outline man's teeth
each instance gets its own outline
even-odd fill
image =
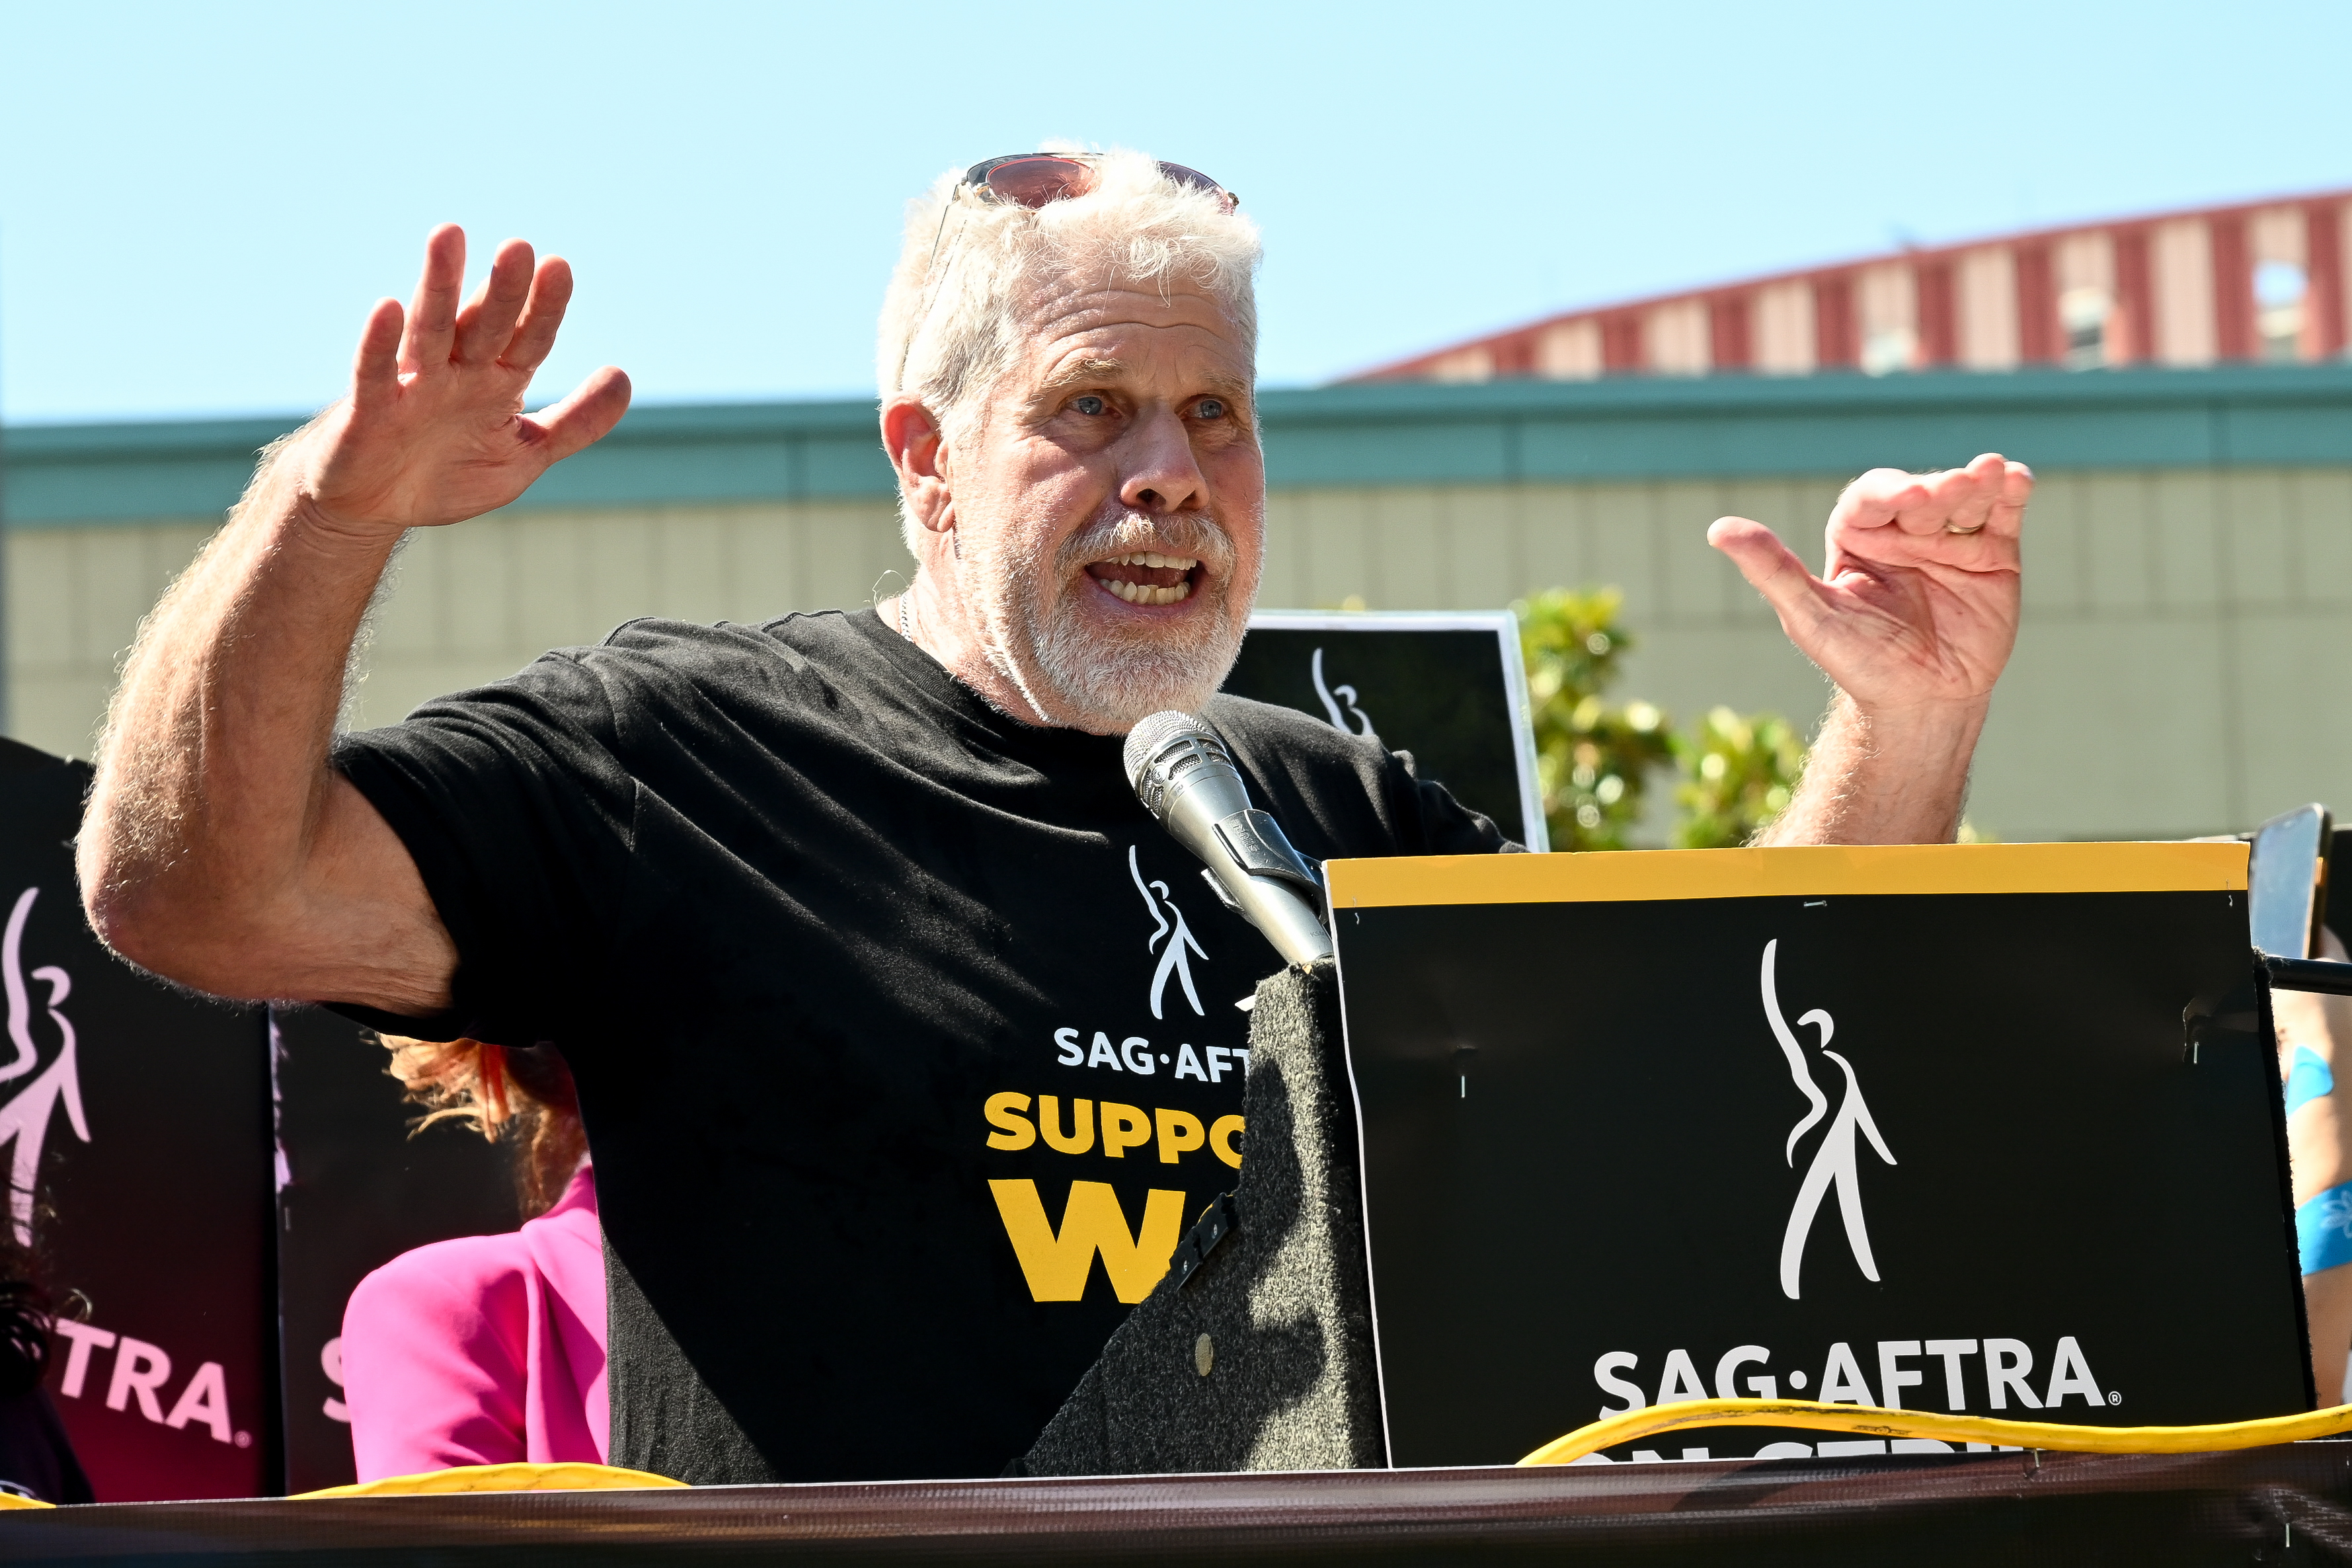
[[[1192,589],[1189,579],[1169,587],[1158,587],[1114,579],[1097,579],[1106,588],[1128,602],[1139,605],[1162,605],[1177,603],[1188,598]]]
[[[1123,554],[1102,564],[1157,570],[1177,570],[1189,575],[1171,585],[1160,586],[1126,582],[1116,578],[1097,578],[1108,589],[1129,603],[1148,605],[1174,604],[1187,599],[1193,589],[1189,574],[1200,563],[1197,558],[1179,557],[1150,551]]]

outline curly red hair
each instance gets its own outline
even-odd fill
[[[402,1084],[411,1100],[428,1109],[413,1127],[413,1133],[445,1119],[467,1123],[492,1142],[507,1142],[513,1151],[518,1196],[526,1219],[545,1212],[562,1194],[588,1152],[575,1086],[562,1056],[549,1044],[518,1050],[467,1038],[438,1043],[383,1034],[378,1037],[391,1053],[388,1073]]]

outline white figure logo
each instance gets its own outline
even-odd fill
[[[1335,688],[1327,685],[1323,667],[1324,651],[1319,646],[1312,652],[1311,675],[1316,690],[1328,713],[1330,724],[1343,732],[1351,732],[1345,715],[1352,714],[1360,726],[1353,732],[1367,737],[1374,735],[1372,723],[1368,715],[1356,706],[1357,693],[1353,686],[1342,684]],[[1341,705],[1342,699],[1346,704],[1344,714]]]
[[[1198,944],[1164,882],[1154,880],[1147,883],[1140,872],[1136,846],[1129,849],[1130,874],[1157,926],[1146,948],[1161,955],[1152,982],[1150,1005],[1154,1019],[1163,1018],[1163,994],[1171,973],[1180,982],[1185,995],[1198,1016],[1206,1016],[1189,970],[1189,955],[1208,958]],[[1160,945],[1164,939],[1167,944],[1163,951]]]
[[[1830,1185],[1836,1184],[1845,1234],[1858,1267],[1868,1280],[1879,1280],[1860,1199],[1855,1135],[1857,1128],[1865,1134],[1880,1157],[1890,1165],[1897,1163],[1871,1118],[1850,1062],[1842,1055],[1827,1048],[1835,1030],[1832,1017],[1816,1008],[1800,1017],[1797,1026],[1818,1026],[1822,1055],[1836,1062],[1845,1075],[1845,1095],[1814,1154],[1788,1221],[1780,1253],[1780,1279],[1785,1296],[1798,1300],[1801,1264],[1811,1226]],[[1827,1101],[1811,1079],[1801,1044],[1783,1017],[1777,999],[1774,971],[1777,940],[1766,943],[1761,964],[1761,994],[1767,1017],[1790,1066],[1793,1080],[1812,1108],[1790,1133],[1783,1157],[1792,1169],[1796,1142],[1827,1112]]]
[[[76,1031],[59,1008],[71,991],[70,976],[60,966],[46,965],[32,971],[30,978],[48,985],[46,1010],[62,1039],[61,1048],[49,1066],[0,1107],[0,1144],[14,1143],[10,1171],[9,1209],[18,1242],[30,1245],[34,1191],[47,1133],[56,1108],[62,1101],[73,1131],[85,1142],[91,1142],[79,1090]],[[0,985],[5,985],[7,1035],[15,1048],[14,1058],[0,1067],[0,1083],[21,1078],[38,1065],[39,1054],[30,1029],[31,1005],[21,959],[22,936],[39,889],[26,888],[15,904],[0,941]]]

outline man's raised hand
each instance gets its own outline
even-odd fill
[[[1937,709],[1982,710],[2014,644],[2020,603],[2020,531],[2033,479],[2026,466],[1987,453],[1962,468],[1922,476],[1892,469],[1874,469],[1849,484],[1827,521],[1824,574],[1817,578],[1767,527],[1747,519],[1724,518],[1707,534],[1775,609],[1789,637],[1867,714],[1889,718]]]
[[[376,535],[464,521],[513,501],[549,467],[606,435],[627,409],[630,384],[623,373],[610,365],[593,372],[562,401],[530,418],[523,415],[525,393],[552,346],[573,286],[568,263],[553,257],[535,265],[530,246],[512,239],[499,248],[488,277],[472,300],[460,303],[466,253],[465,236],[455,225],[433,232],[414,300],[405,313],[394,300],[381,300],[368,318],[355,359],[351,392],[297,437],[283,456],[302,502],[319,521],[339,529]]]

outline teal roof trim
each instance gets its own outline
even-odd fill
[[[2352,465],[2352,363],[2182,371],[2054,372],[1784,378],[1616,379],[1581,383],[1503,381],[1467,385],[1388,383],[1267,395],[1264,400],[1270,481],[1277,487],[1852,474],[1870,466],[1942,467],[1995,449],[2049,469]]]
[[[888,496],[896,493],[891,469],[880,448],[874,405],[862,400],[840,402],[640,407],[598,445],[550,470],[518,505],[539,509]],[[240,496],[260,448],[299,424],[299,418],[14,426],[5,433],[4,513],[12,527],[37,527],[219,516]]]
[[[1266,391],[1260,397],[1271,486],[1286,489],[1852,474],[1872,465],[1937,468],[1996,449],[2049,469],[2352,465],[2352,364],[2085,373],[1615,379],[1586,383],[1506,381],[1467,385],[1391,384]],[[890,497],[894,487],[867,400],[652,406],[634,410],[606,440],[551,470],[518,505],[570,508]],[[2,504],[13,526],[38,528],[219,515],[240,493],[257,450],[297,421],[259,419],[15,426],[6,433]]]

